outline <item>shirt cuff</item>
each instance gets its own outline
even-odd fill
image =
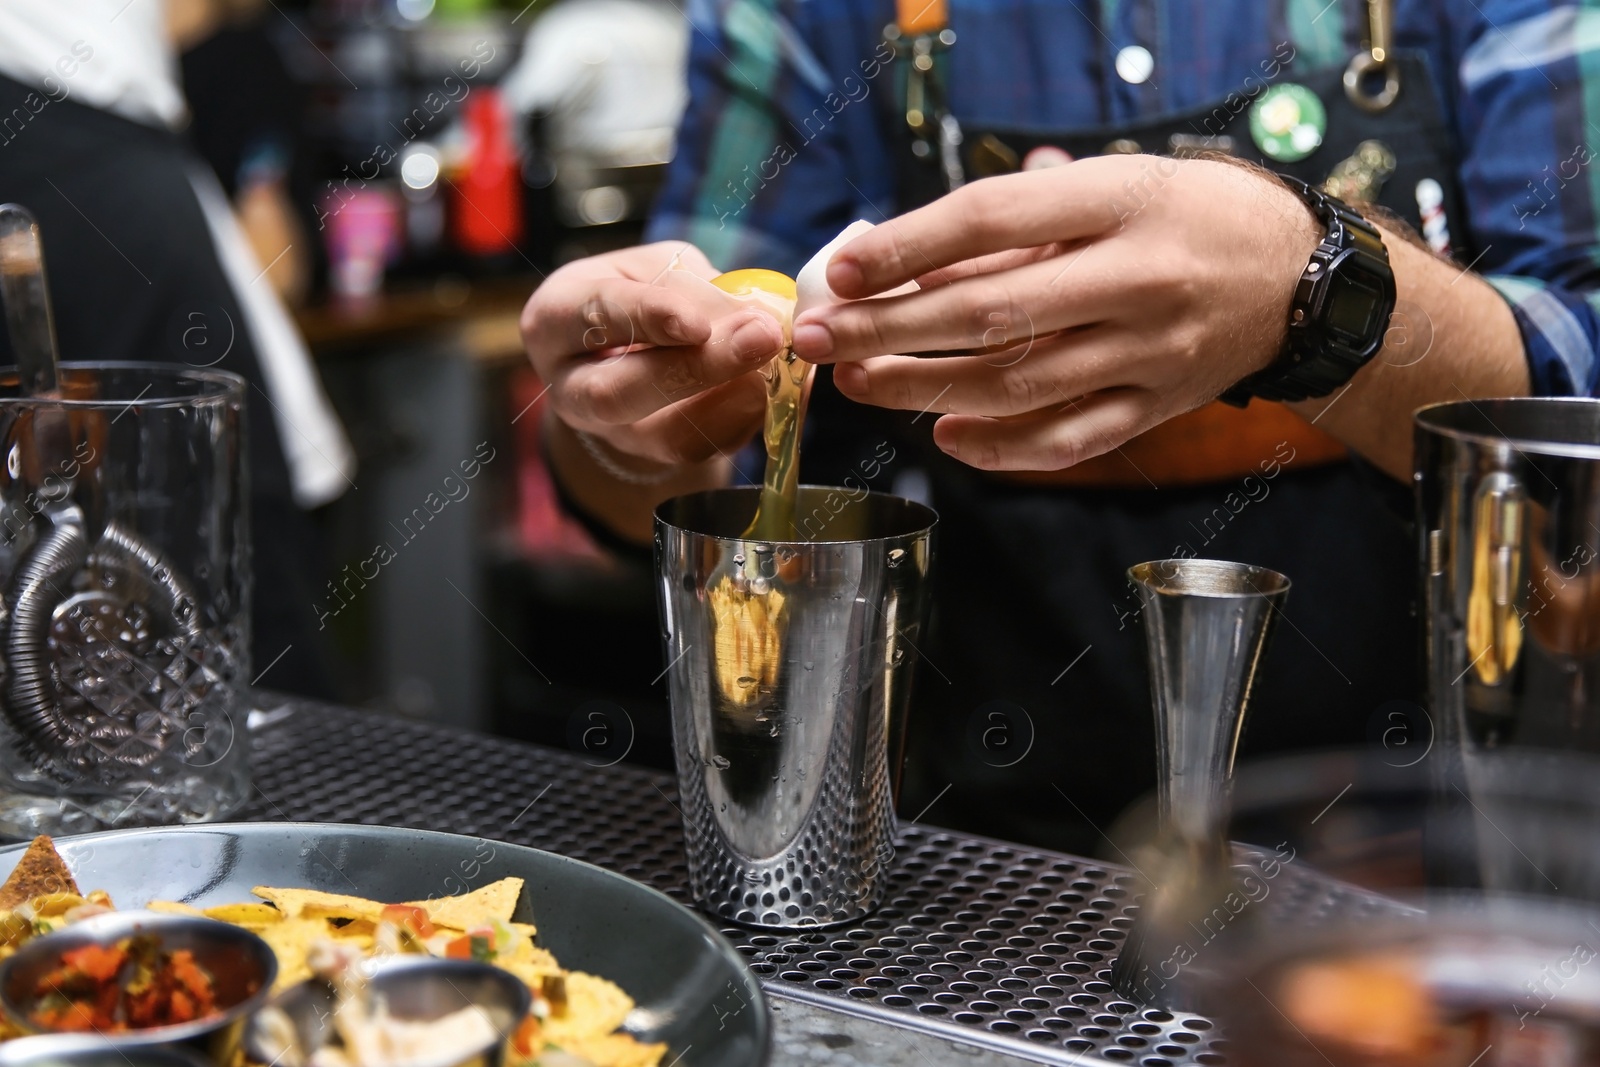
[[[1533,392],[1537,396],[1593,396],[1596,390],[1596,350],[1600,343],[1600,319],[1587,296],[1523,276],[1491,275],[1485,278],[1510,305],[1524,342]]]
[[[541,430],[545,435],[543,453],[546,458],[545,464],[558,506],[581,526],[596,544],[614,556],[649,568],[654,566],[654,545],[642,545],[621,535],[604,522],[584,509],[573,497],[564,483],[553,462],[549,461],[548,432],[547,425]]]

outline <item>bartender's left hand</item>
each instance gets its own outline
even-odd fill
[[[879,227],[840,249],[828,267],[827,281],[839,296],[856,302],[809,310],[795,322],[794,349],[808,361],[837,363],[833,378],[846,397],[880,406],[941,414],[933,433],[942,450],[982,469],[1059,469],[1108,451],[1163,420],[1209,402],[1240,379],[1274,361],[1284,343],[1292,291],[1320,237],[1320,224],[1298,197],[1266,174],[1226,163],[1141,156],[1108,156],[974,183]],[[862,302],[914,279],[922,292]]]

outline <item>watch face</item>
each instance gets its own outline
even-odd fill
[[[1326,304],[1324,321],[1328,330],[1344,340],[1358,345],[1368,340],[1372,335],[1381,301],[1381,291],[1374,280],[1364,275],[1347,273],[1334,279]]]

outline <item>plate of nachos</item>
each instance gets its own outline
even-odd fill
[[[767,1060],[771,1032],[763,994],[741,959],[704,920],[658,891],[601,868],[546,852],[486,839],[399,828],[320,824],[264,823],[139,829],[69,837],[0,849],[0,961],[30,939],[111,910],[137,909],[202,916],[246,928],[269,943],[279,963],[274,995],[312,978],[329,953],[473,960],[504,969],[528,986],[533,1009],[508,1050],[505,1067],[761,1067]],[[0,1041],[18,1033],[0,1019]]]

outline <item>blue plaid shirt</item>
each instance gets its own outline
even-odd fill
[[[792,272],[853,218],[881,219],[898,212],[892,146],[899,133],[873,95],[900,91],[881,33],[894,14],[892,0],[688,0],[694,31],[690,75],[691,103],[648,237],[691,240],[723,267],[759,265]],[[1588,139],[1600,114],[1600,0],[1395,0],[1395,44],[1424,53],[1461,151],[1460,180],[1480,254],[1473,264],[1511,304],[1523,336],[1536,394],[1596,395],[1600,333],[1600,180]],[[1364,0],[950,0],[950,23],[960,40],[947,59],[953,113],[968,127],[1075,129],[1157,117],[1219,100],[1254,78],[1287,41],[1295,49],[1291,72],[1345,64],[1364,36]],[[1155,56],[1155,73],[1141,85],[1125,82],[1114,70],[1119,50],[1140,44]]]

